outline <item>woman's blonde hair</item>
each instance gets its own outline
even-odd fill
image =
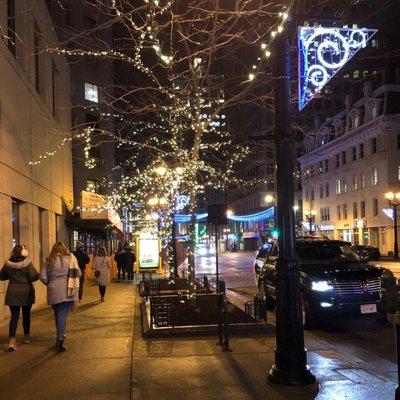
[[[49,255],[47,258],[47,265],[52,266],[54,266],[57,257],[61,258],[64,256],[68,256],[71,254],[69,250],[65,244],[61,242],[56,242],[53,246]]]
[[[107,251],[105,247],[101,247],[98,249],[97,256],[103,257],[107,256]]]

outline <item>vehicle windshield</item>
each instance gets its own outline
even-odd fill
[[[309,263],[324,261],[335,262],[356,262],[361,261],[359,257],[349,246],[338,243],[323,243],[302,243],[297,244],[297,252],[300,260]]]

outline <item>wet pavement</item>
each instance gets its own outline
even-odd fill
[[[250,400],[273,399],[304,400],[308,399],[329,400],[339,400],[392,399],[396,385],[394,372],[394,364],[380,365],[376,358],[371,358],[371,352],[352,354],[352,344],[348,350],[343,337],[340,343],[321,338],[318,332],[307,335],[308,359],[311,368],[318,378],[319,385],[303,388],[281,388],[267,384],[266,376],[274,360],[275,337],[273,333],[231,337],[232,352],[224,352],[217,346],[215,337],[145,340],[141,338],[139,302],[134,285],[114,283],[109,287],[105,303],[97,303],[97,289],[94,285],[86,288],[86,299],[80,308],[70,316],[67,334],[67,353],[55,354],[52,348],[54,332],[52,312],[48,308],[32,313],[32,330],[35,340],[30,344],[21,344],[16,354],[0,351],[0,400],[29,400],[33,399],[56,400],[72,399],[161,400],[189,399],[194,400]],[[5,348],[7,327],[4,323],[0,325],[0,347]]]

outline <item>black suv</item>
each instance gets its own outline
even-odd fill
[[[312,329],[324,318],[330,318],[334,316],[343,316],[377,315],[381,297],[381,286],[380,279],[383,269],[363,261],[358,256],[345,242],[332,240],[296,240],[296,249],[300,264],[299,268],[301,284],[303,311],[303,320],[305,329]],[[273,303],[276,295],[276,261],[278,257],[278,244],[270,244],[263,247],[261,252],[264,259],[262,268],[260,268],[260,259],[255,264],[255,273],[260,295],[267,299],[267,304]]]

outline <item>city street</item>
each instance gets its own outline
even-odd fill
[[[386,376],[392,378],[396,376],[395,336],[393,327],[384,322],[372,320],[356,321],[342,320],[327,324],[322,329],[306,332],[306,341],[315,340],[323,341],[335,346],[338,352],[372,364]],[[246,296],[250,299],[257,292],[253,275],[254,252],[242,252],[238,253],[224,253],[220,254],[219,264],[221,277],[225,280],[227,288]],[[213,273],[215,269],[215,257],[202,257],[197,260],[197,273]],[[394,271],[396,277],[400,277],[400,263],[383,260],[375,263]],[[275,314],[271,311],[268,316],[268,322],[275,323]]]

